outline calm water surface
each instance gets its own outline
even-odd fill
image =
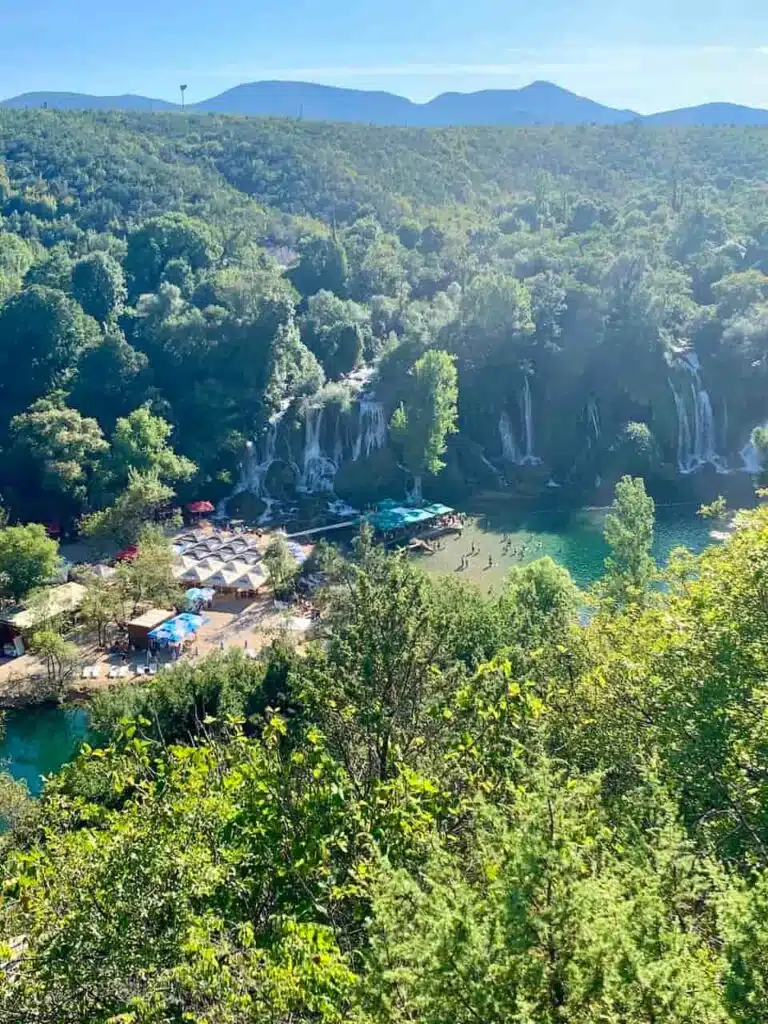
[[[16,779],[23,780],[34,795],[38,795],[42,788],[42,776],[55,772],[65,763],[73,758],[81,742],[88,734],[88,716],[83,708],[65,708],[49,705],[39,705],[6,713],[4,734],[0,740],[0,769],[7,770]]]
[[[417,556],[419,562],[426,570],[436,573],[453,573],[485,589],[498,590],[510,568],[524,565],[547,555],[567,568],[578,585],[583,588],[596,581],[601,575],[608,550],[602,535],[607,509],[533,512],[523,517],[506,502],[476,510],[477,514],[466,526],[461,537],[455,536],[442,539],[442,550],[430,555]],[[711,542],[709,534],[713,524],[696,516],[696,505],[687,505],[670,508],[657,507],[653,552],[658,564],[663,565],[674,547],[684,546],[697,553]],[[461,569],[462,555],[469,555],[469,568]],[[477,553],[470,555],[473,544]]]

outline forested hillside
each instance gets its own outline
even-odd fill
[[[98,697],[93,706],[94,742],[33,801],[5,775],[0,783],[0,1023],[15,1024],[762,1024],[768,1017],[767,509],[729,516],[721,500],[706,508],[723,543],[696,557],[680,549],[661,573],[653,563],[654,489],[683,495],[691,483],[742,469],[767,480],[768,420],[768,136],[752,130],[678,131],[642,127],[423,131],[186,116],[0,110],[0,522],[33,520],[140,547],[113,583],[92,584],[84,613],[100,635],[129,583],[132,603],[179,601],[168,540],[144,526],[175,498],[250,500],[252,514],[303,494],[368,501],[422,489],[444,499],[488,489],[512,502],[554,493],[574,503],[616,484],[604,578],[587,595],[549,558],[512,570],[500,595],[482,594],[453,576],[429,577],[361,532],[348,559],[320,544],[302,571],[318,583],[313,637],[299,649],[280,639],[254,661],[239,650],[214,654]],[[54,573],[57,550],[41,526],[2,529],[1,600],[19,599]],[[278,540],[263,553],[277,594],[298,570]],[[50,658],[71,645],[54,632]]]
[[[73,523],[111,500],[134,459],[115,471],[116,430],[133,431],[135,448],[150,444],[140,430],[154,430],[195,468],[168,479],[182,497],[201,492],[215,501],[240,488],[264,497],[331,490],[357,501],[418,485],[454,499],[487,486],[535,493],[552,481],[580,498],[627,469],[674,491],[689,474],[757,467],[750,432],[768,417],[765,382],[768,329],[768,135],[753,129],[654,129],[643,126],[418,130],[200,116],[3,110],[0,114],[0,433],[3,496],[12,516]],[[419,384],[412,368],[431,350],[447,353],[457,372],[456,415],[418,422]],[[376,369],[364,392],[347,375],[364,364]],[[152,417],[142,429],[130,416],[146,406]]]

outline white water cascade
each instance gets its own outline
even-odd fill
[[[338,467],[337,463],[323,453],[321,446],[321,436],[323,420],[323,407],[315,408],[308,407],[305,412],[305,442],[302,461],[301,473],[297,489],[305,493],[329,493],[333,491],[335,477]]]
[[[586,407],[587,422],[590,430],[588,441],[590,445],[599,443],[601,434],[601,427],[599,411],[597,401],[591,396]]]
[[[689,353],[680,358],[678,365],[690,376],[690,399],[686,398],[686,388],[677,389],[671,378],[669,382],[673,394],[678,424],[677,462],[679,473],[689,474],[706,465],[712,465],[719,473],[728,472],[725,459],[716,453],[716,434],[712,406],[709,394],[703,386],[699,361],[695,353]]]
[[[276,447],[279,426],[285,412],[284,408],[270,419],[263,441],[262,451],[258,452],[256,444],[252,441],[248,441],[241,469],[241,475],[231,497],[249,491],[264,501],[266,507],[259,519],[260,524],[269,521],[275,501],[269,494],[266,487],[267,474],[276,460]],[[228,498],[220,503],[219,511],[225,514]]]
[[[509,416],[506,410],[502,410],[499,420],[499,432],[501,443],[503,457],[507,461],[517,465],[521,464],[521,455]]]
[[[266,477],[275,460],[278,420],[269,421],[263,444],[263,451],[259,453],[253,441],[248,441],[246,445],[246,452],[242,468],[242,477],[237,489],[238,492],[248,491],[259,497],[264,498],[268,497],[266,489]]]
[[[528,375],[524,379],[524,385],[521,399],[522,415],[524,427],[525,448],[521,463],[523,465],[538,465],[541,461],[534,453],[534,437],[531,394]]]
[[[423,500],[423,496],[422,485],[423,481],[421,475],[412,476],[412,481],[411,486],[406,488],[406,500],[409,504],[418,505],[422,504]]]
[[[521,420],[523,428],[523,446],[519,444],[509,416],[505,409],[501,411],[498,426],[503,458],[508,462],[520,466],[540,464],[540,460],[534,453],[534,436],[531,392],[527,375],[524,379],[524,385],[519,399]]]
[[[359,402],[359,420],[358,433],[353,445],[352,457],[355,462],[361,457],[368,458],[372,453],[385,447],[387,443],[387,426],[384,406],[371,395],[361,395]]]

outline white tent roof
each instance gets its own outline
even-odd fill
[[[237,573],[229,572],[224,570],[220,570],[205,580],[208,586],[215,587],[225,587],[227,588],[234,587],[237,579]]]
[[[222,546],[226,542],[220,536],[210,536],[199,542],[198,546],[205,546],[210,550],[214,550]]]
[[[205,581],[211,573],[206,570],[202,570],[197,566],[193,566],[180,574],[178,578],[185,582],[192,583],[201,583]]]
[[[252,567],[245,561],[239,558],[228,561],[223,567],[226,572],[233,572],[237,575],[241,575],[250,571]]]
[[[224,568],[224,563],[219,559],[214,556],[210,556],[210,557],[202,559],[196,563],[196,568],[204,572],[212,573]]]
[[[241,575],[235,582],[235,586],[243,590],[257,590],[267,582],[267,576],[263,573],[257,570],[251,570]]]
[[[238,553],[237,558],[240,560],[248,562],[249,564],[253,564],[262,560],[262,552],[255,548],[248,548]]]

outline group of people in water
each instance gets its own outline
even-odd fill
[[[514,544],[512,536],[506,533],[502,537],[502,553],[520,561],[524,559],[529,549],[529,543]],[[481,555],[481,549],[473,539],[469,553],[461,555],[461,561],[456,571],[465,571],[471,567],[471,558]],[[495,565],[493,554],[489,552],[486,570],[492,569]],[[538,540],[530,544],[531,549],[542,548],[542,541]]]

